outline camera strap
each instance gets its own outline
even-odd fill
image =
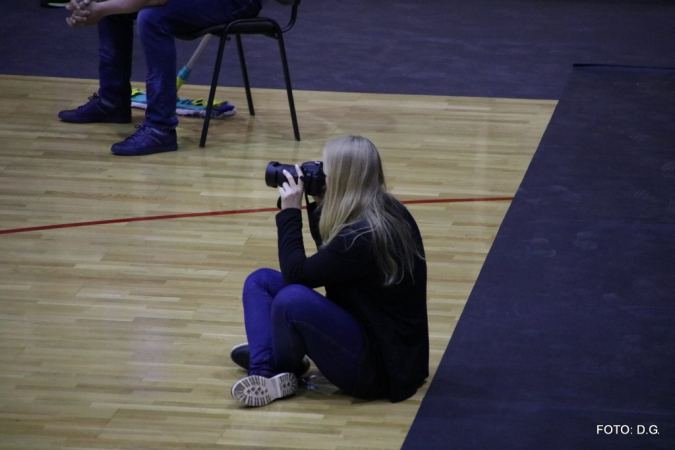
[[[309,207],[310,203],[309,197],[306,191],[304,191],[304,193],[306,208],[308,222],[307,222],[309,227],[310,221],[310,211]]]

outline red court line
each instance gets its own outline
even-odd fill
[[[278,211],[278,208],[261,208],[257,209],[233,210],[197,213],[166,215],[142,217],[106,220],[60,224],[32,227],[0,230],[0,234],[11,234],[35,231],[41,231],[65,228],[70,228],[101,225],[135,222],[200,217],[227,215],[244,214],[264,212],[273,212]],[[472,198],[450,199],[431,199],[403,201],[402,204],[422,204],[445,203],[478,202],[511,201],[514,197],[492,197],[490,198]]]

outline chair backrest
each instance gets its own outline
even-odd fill
[[[297,14],[298,6],[302,0],[276,0],[276,2],[283,5],[292,6],[291,16],[288,23],[281,30],[282,34],[288,31],[293,27],[295,23],[297,18]]]

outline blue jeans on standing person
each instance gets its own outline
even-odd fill
[[[375,358],[368,358],[365,337],[361,327],[354,317],[313,289],[300,285],[285,285],[281,272],[271,269],[259,269],[251,274],[245,282],[243,292],[244,319],[250,354],[249,375],[260,375],[269,378],[279,373],[292,372],[299,376],[303,373],[302,359],[306,355],[310,357],[320,371],[329,381],[348,394],[366,397],[383,397],[386,386],[372,385],[376,377]]]
[[[116,109],[130,108],[131,83],[130,85],[133,43],[133,23],[135,18],[141,44],[145,54],[147,73],[146,81],[147,107],[144,124],[162,132],[169,132],[175,129],[178,123],[175,113],[177,92],[176,83],[177,66],[176,59],[175,35],[191,33],[201,29],[243,18],[257,17],[261,7],[259,0],[169,0],[165,5],[141,9],[137,14],[114,15],[103,18],[98,24],[99,36],[99,67],[100,85],[99,96]]]

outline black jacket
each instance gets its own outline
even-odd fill
[[[281,272],[287,284],[300,284],[313,288],[325,286],[327,297],[353,315],[361,325],[367,339],[368,357],[377,359],[381,368],[378,378],[389,386],[388,395],[392,402],[402,401],[412,396],[428,376],[429,346],[426,294],[427,272],[425,260],[417,257],[412,277],[408,273],[400,283],[385,287],[373,253],[370,233],[366,232],[365,224],[356,224],[346,228],[327,246],[308,258],[305,253],[302,230],[302,213],[300,209],[290,208],[277,213],[276,219],[278,230],[278,247]],[[423,243],[417,224],[404,206],[397,201],[393,208],[410,224],[411,238],[423,254]],[[314,203],[309,206],[310,230],[318,248],[321,243],[318,228],[319,214]]]

